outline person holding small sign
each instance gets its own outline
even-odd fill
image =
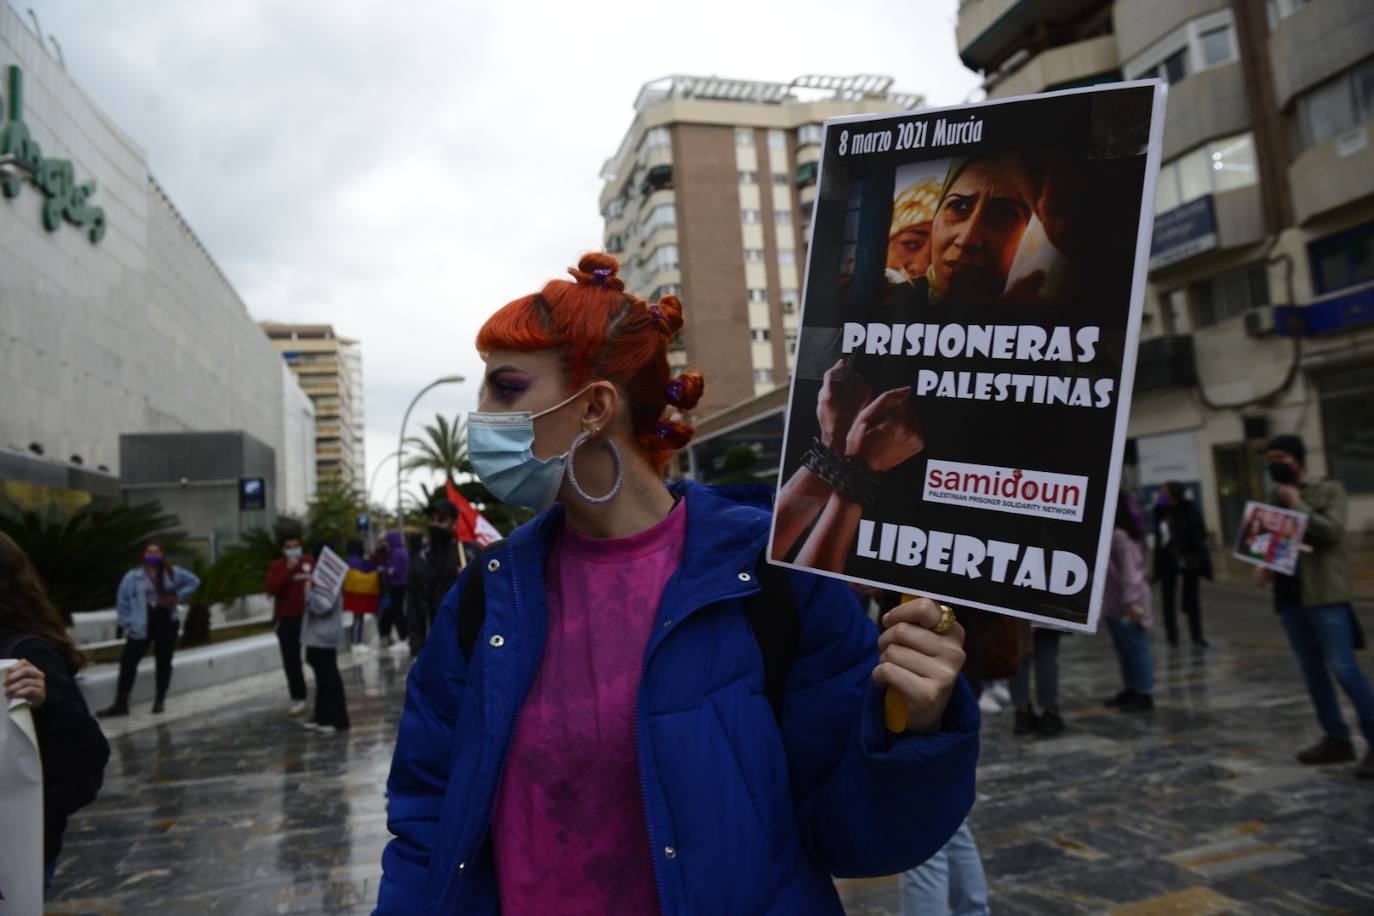
[[[480,329],[477,344],[487,366],[480,410],[467,418],[471,467],[496,498],[540,511],[534,520],[482,551],[444,601],[411,674],[388,790],[390,842],[385,851],[377,913],[843,913],[831,876],[888,875],[911,868],[944,846],[971,809],[978,744],[978,706],[961,675],[963,634],[951,610],[927,599],[908,600],[886,613],[881,637],[844,582],[767,564],[772,488],[664,484],[663,467],[694,432],[681,414],[695,406],[705,385],[700,373],[670,374],[668,344],[683,325],[683,305],[671,294],[651,303],[626,292],[613,256],[589,253],[571,274],[503,307]],[[908,721],[899,734],[883,727],[883,688],[892,687]]]
[[[1374,692],[1353,651],[1363,647],[1363,636],[1351,605],[1351,575],[1343,546],[1347,501],[1344,487],[1338,480],[1313,477],[1307,472],[1305,443],[1297,435],[1280,435],[1269,442],[1265,455],[1276,503],[1309,517],[1295,575],[1288,576],[1263,567],[1256,570],[1257,583],[1273,586],[1275,607],[1296,656],[1324,734],[1321,740],[1296,755],[1301,764],[1316,765],[1353,761],[1357,754],[1330,678],[1332,672],[1355,707],[1361,730],[1370,746],[1355,773],[1362,778],[1374,778]]]

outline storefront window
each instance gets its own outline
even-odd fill
[[[1350,493],[1374,493],[1374,368],[1360,367],[1317,377],[1329,475],[1341,481]]]

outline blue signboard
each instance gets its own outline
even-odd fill
[[[1181,261],[1217,247],[1218,241],[1212,195],[1206,195],[1156,216],[1154,220],[1149,267],[1152,271]]]
[[[1374,287],[1366,287],[1354,292],[1305,305],[1281,305],[1275,307],[1275,325],[1278,334],[1282,336],[1303,337],[1354,329],[1374,323]]]

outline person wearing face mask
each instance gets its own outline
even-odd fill
[[[460,567],[460,556],[454,533],[459,511],[446,498],[440,497],[430,506],[427,527],[427,546],[411,561],[404,609],[408,616],[409,638],[412,655],[417,655],[424,646],[441,604],[457,579]]]
[[[308,692],[302,664],[301,633],[307,589],[315,568],[313,559],[304,555],[300,538],[290,534],[282,540],[282,556],[273,561],[266,574],[265,591],[274,598],[274,625],[291,702],[287,715],[297,716],[306,712]]]
[[[96,714],[101,717],[124,716],[129,714],[128,700],[135,684],[139,665],[150,644],[155,646],[156,672],[156,693],[152,713],[162,713],[172,674],[172,662],[179,630],[179,604],[186,602],[200,585],[199,579],[189,571],[173,564],[164,556],[161,543],[153,539],[146,544],[140,566],[126,573],[118,587],[116,599],[118,622],[126,634],[125,647],[121,656],[116,695],[114,703]]]
[[[469,460],[494,497],[541,513],[475,558],[440,606],[426,648],[413,665],[387,789],[389,831],[376,913],[737,913],[842,914],[832,875],[887,875],[910,868],[945,846],[973,804],[979,710],[961,669],[963,632],[950,609],[923,598],[888,610],[881,637],[844,582],[766,564],[773,489],[766,485],[714,488],[687,481],[664,484],[663,469],[694,432],[684,415],[698,403],[705,382],[697,372],[670,375],[668,344],[683,325],[682,304],[671,294],[652,304],[626,292],[613,256],[588,253],[571,274],[501,308],[481,327],[476,346],[486,364],[481,408],[467,418]],[[885,687],[908,714],[906,731],[887,732],[883,715]],[[791,645],[769,639],[762,634],[790,624]]]
[[[1364,637],[1351,605],[1351,572],[1343,549],[1348,496],[1340,481],[1308,475],[1304,441],[1296,435],[1279,435],[1268,444],[1265,454],[1275,503],[1308,516],[1308,522],[1295,573],[1289,576],[1261,567],[1256,572],[1258,584],[1273,586],[1275,608],[1293,649],[1324,734],[1316,744],[1296,754],[1300,764],[1317,765],[1354,761],[1357,754],[1330,678],[1332,673],[1355,707],[1361,731],[1370,746],[1355,773],[1362,778],[1374,778],[1374,690],[1359,664],[1354,650],[1364,648]]]

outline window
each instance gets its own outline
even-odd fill
[[[609,221],[621,218],[624,214],[625,202],[624,198],[617,198],[608,203],[605,214],[605,219]]]
[[[1319,294],[1330,292],[1374,280],[1374,221],[1330,237],[1316,241],[1309,246],[1310,262],[1316,288]]]
[[[786,137],[783,131],[771,128],[768,132],[768,146],[770,150],[786,150]]]
[[[775,217],[775,222],[780,225],[790,225],[792,221],[792,213],[788,210],[777,210],[774,215]]]
[[[799,332],[794,329],[789,329],[785,331],[786,352],[790,356],[795,354],[798,340]]]
[[[789,180],[788,174],[784,172],[773,172],[771,176],[772,183],[775,185],[786,185]]]
[[[734,132],[735,138],[735,145],[741,147],[752,147],[754,144],[754,132],[752,128],[747,128],[737,127]]]
[[[1235,61],[1239,56],[1232,17],[1229,9],[1200,17],[1179,27],[1123,66],[1123,71],[1127,79],[1157,77],[1169,84],[1174,84],[1199,71]]]
[[[656,148],[671,147],[671,137],[666,127],[654,127],[646,132],[638,147],[637,156],[641,158],[649,151]]]
[[[1193,294],[1197,303],[1198,327],[1211,326],[1244,313],[1253,308],[1268,304],[1270,300],[1267,273],[1262,263],[1258,263],[1193,284]]]
[[[757,184],[757,171],[742,170],[737,173],[739,184]]]
[[[1316,377],[1329,473],[1353,493],[1374,493],[1374,368],[1358,366]]]
[[[1330,80],[1298,95],[1295,114],[1297,147],[1304,150],[1328,141],[1360,124],[1374,119],[1374,58],[1369,58],[1362,63]]]
[[[751,340],[755,342],[767,342],[770,338],[770,332],[768,328],[751,328]]]
[[[761,263],[764,259],[764,249],[756,248],[749,248],[744,250],[744,258],[746,263]]]
[[[1270,30],[1273,31],[1281,20],[1293,14],[1307,4],[1311,0],[1266,0],[1266,11]]]
[[[676,270],[679,266],[678,246],[674,245],[661,245],[653,250],[644,262],[646,270],[650,274],[666,270]]]
[[[818,145],[822,142],[823,134],[823,127],[821,124],[811,123],[803,125],[798,129],[797,134],[798,145],[807,145],[811,144]]]
[[[681,296],[680,284],[662,284],[654,289],[649,298],[651,302],[656,302],[668,295]]]
[[[1163,213],[1203,196],[1256,184],[1258,177],[1252,134],[1248,132],[1212,141],[1187,152],[1161,166],[1156,193],[1156,213]]]
[[[780,249],[778,253],[778,264],[784,266],[795,265],[795,251],[791,249]]]
[[[748,291],[748,302],[767,302],[767,293],[766,289],[758,288],[750,288]]]
[[[745,223],[759,223],[761,218],[759,210],[753,209],[746,209],[741,211],[742,215],[742,221]]]
[[[753,370],[753,377],[756,385],[768,385],[772,383],[773,379],[773,370],[770,368],[757,368]]]
[[[791,314],[796,312],[799,306],[799,292],[796,290],[783,290],[781,293],[782,310],[784,314]]]
[[[619,254],[624,251],[624,240],[621,235],[615,234],[608,237],[605,244],[605,249],[608,253]]]
[[[650,211],[642,226],[642,233],[647,236],[660,227],[675,225],[676,216],[674,204],[664,204],[655,207]]]
[[[1201,32],[1199,36],[1199,44],[1202,56],[1202,63],[1204,67],[1215,66],[1236,59],[1237,55],[1234,46],[1234,36],[1232,27],[1228,24]]]

